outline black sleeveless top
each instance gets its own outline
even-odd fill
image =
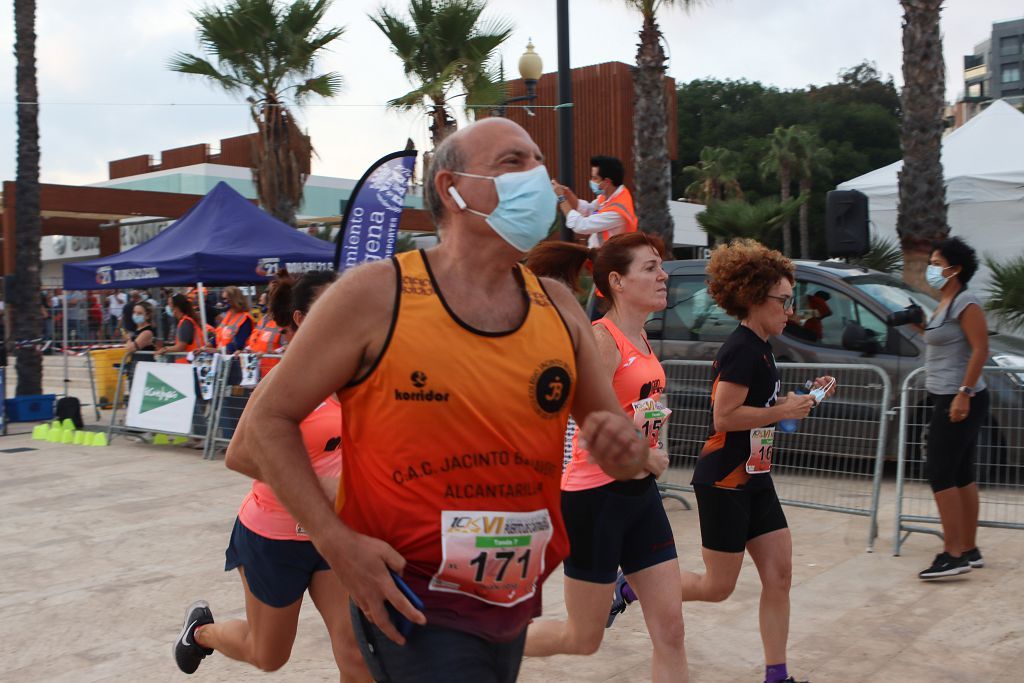
[[[153,327],[150,325],[146,324],[138,328],[133,332],[131,340],[135,342],[142,333],[146,331],[153,333],[151,337],[150,342],[147,346],[137,346],[136,351],[155,351],[155,344],[153,343],[155,339],[155,333]]]

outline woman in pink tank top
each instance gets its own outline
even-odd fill
[[[632,481],[616,482],[591,461],[578,433],[572,439],[572,455],[563,473],[561,509],[570,541],[570,555],[564,562],[564,589],[569,621],[537,620],[528,628],[525,655],[542,656],[557,654],[591,654],[599,648],[605,630],[630,601],[640,599],[653,646],[652,676],[655,681],[686,681],[688,675],[684,644],[680,575],[672,530],[655,480],[668,466],[668,455],[658,444],[661,422],[658,402],[665,389],[665,372],[646,339],[644,324],[649,315],[666,307],[668,277],[662,267],[663,244],[658,238],[639,232],[611,237],[600,249],[590,250],[578,245],[556,242],[544,242],[527,255],[527,264],[535,273],[575,284],[583,264],[591,262],[596,288],[611,305],[607,315],[593,324],[598,347],[622,409],[633,418],[641,437],[650,441],[652,455],[646,471]]]
[[[193,673],[203,658],[215,650],[268,672],[284,666],[290,656],[304,594],[307,589],[329,632],[335,658],[343,681],[372,681],[359,652],[350,621],[346,591],[295,519],[288,513],[269,486],[256,479],[240,507],[226,554],[225,570],[239,569],[245,596],[246,618],[215,623],[208,604],[200,599],[188,608],[183,628],[174,647],[175,660],[184,673]],[[335,395],[325,399],[300,425],[302,439],[316,474],[330,497],[338,493],[342,462],[340,447],[342,422],[341,406]],[[285,276],[274,283],[270,296],[270,312],[289,337],[298,328],[313,302],[337,276],[333,271],[317,271],[301,276],[296,282]]]

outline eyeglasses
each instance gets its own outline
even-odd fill
[[[795,303],[795,297],[791,295],[787,297],[776,295],[767,295],[767,298],[778,300],[782,303],[783,310],[788,310],[793,308]]]

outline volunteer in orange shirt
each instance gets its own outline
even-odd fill
[[[525,655],[594,654],[602,641],[604,630],[627,603],[620,597],[628,578],[627,598],[639,598],[653,645],[652,678],[656,681],[684,681],[688,679],[680,591],[680,573],[672,530],[655,480],[668,466],[667,452],[657,449],[662,421],[656,416],[643,423],[645,399],[659,400],[665,387],[665,372],[648,343],[643,326],[649,315],[666,307],[668,277],[662,267],[663,243],[643,232],[611,237],[598,251],[560,242],[542,242],[527,255],[527,265],[535,272],[574,282],[584,261],[592,263],[595,284],[612,306],[606,315],[592,326],[606,375],[610,378],[621,408],[649,438],[653,456],[644,473],[630,481],[615,481],[589,460],[589,453],[575,435],[572,457],[563,474],[561,506],[570,542],[570,555],[564,560],[564,591],[569,621],[544,620],[535,622],[529,627]],[[614,593],[620,606],[609,615]],[[635,410],[644,410],[638,419]]]
[[[624,167],[622,161],[615,157],[599,155],[590,159],[592,174],[589,185],[596,198],[593,202],[582,201],[567,187],[555,181],[552,185],[557,198],[559,208],[565,216],[566,227],[579,235],[588,235],[588,247],[597,248],[612,236],[638,231],[638,222],[631,193],[624,183]]]
[[[279,366],[258,386],[228,451],[228,465],[268,482],[305,528],[351,593],[357,638],[370,670],[378,681],[514,682],[519,670],[527,623],[540,614],[540,585],[569,551],[560,511],[561,443],[570,409],[576,415],[595,462],[616,479],[633,479],[648,462],[650,450],[618,406],[584,314],[567,287],[536,277],[517,262],[546,235],[555,216],[554,198],[538,146],[521,127],[505,118],[488,118],[453,133],[436,148],[425,198],[442,236],[439,246],[352,268],[320,299]],[[335,510],[301,452],[298,423],[322,395],[338,389],[344,411],[342,506]],[[423,608],[417,610],[388,570],[399,574]]]
[[[204,346],[202,336],[199,331],[202,327],[197,320],[191,303],[185,295],[179,293],[170,297],[166,306],[166,312],[172,316],[177,322],[173,344],[163,347],[154,353],[158,356],[168,353],[187,353],[195,351]],[[176,362],[187,363],[186,358],[177,358]]]
[[[347,593],[307,535],[264,482],[257,480],[241,504],[226,554],[225,570],[239,569],[246,603],[246,619],[215,622],[207,601],[199,600],[188,607],[184,627],[174,646],[175,661],[183,672],[192,674],[205,656],[216,650],[233,659],[243,661],[265,671],[275,671],[288,662],[296,631],[303,595],[308,590],[327,627],[342,681],[372,681],[359,653],[349,617]],[[300,424],[301,438],[310,463],[328,496],[335,496],[342,466],[341,437],[342,420],[341,407],[335,395],[323,400]],[[318,271],[303,276],[293,285],[279,285],[270,301],[270,312],[290,334],[298,329],[315,300],[337,276],[334,272]]]
[[[254,327],[254,322],[249,310],[248,303],[240,288],[233,286],[227,286],[222,293],[222,300],[227,307],[220,322],[216,328],[215,337],[216,349],[226,354],[233,354],[244,349]],[[210,347],[210,351],[216,350]]]

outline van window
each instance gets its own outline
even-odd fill
[[[724,341],[736,327],[738,322],[717,305],[707,290],[707,285],[704,276],[694,275],[692,276],[673,276],[670,281],[669,289],[668,306],[664,313],[664,339],[687,341]]]
[[[860,325],[873,335],[882,348],[886,347],[888,328],[883,320],[844,293],[816,283],[798,280],[794,288],[795,304],[793,313],[785,328],[785,335],[801,341],[836,348],[842,348],[842,337],[847,326],[853,323]]]

